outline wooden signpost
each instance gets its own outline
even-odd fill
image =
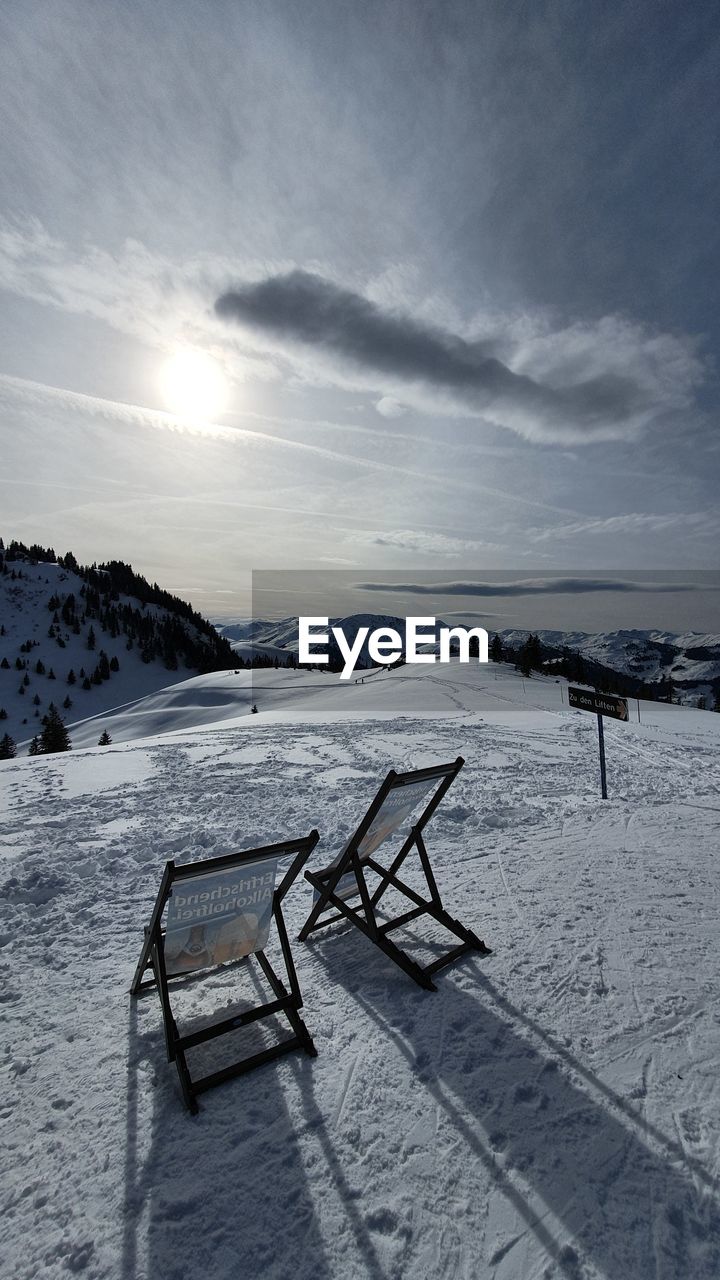
[[[604,738],[603,716],[627,722],[629,717],[627,699],[616,695],[601,693],[570,686],[568,690],[568,699],[570,707],[596,713],[597,717],[601,776],[601,797],[607,800],[606,768]]]

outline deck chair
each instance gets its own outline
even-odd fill
[[[297,1048],[316,1057],[315,1045],[299,1013],[303,1004],[282,910],[282,901],[303,867],[319,838],[316,830],[307,837],[220,856],[213,859],[177,866],[171,861],[167,862],[130,991],[134,997],[154,988],[158,991],[163,1015],[168,1060],[176,1063],[184,1100],[193,1115],[198,1111],[197,1095],[237,1075]],[[171,1004],[171,994],[178,986],[232,964],[248,964],[255,959],[275,998],[184,1035],[179,1032]],[[285,1015],[294,1034],[202,1078],[193,1079],[187,1060],[187,1051],[205,1042],[274,1015]],[[287,986],[264,953],[274,923],[276,928],[286,972]],[[278,883],[278,863],[291,861]]]
[[[454,763],[403,773],[389,772],[353,837],[330,865],[323,870],[304,873],[315,891],[314,905],[299,935],[302,942],[313,932],[342,919],[352,922],[425,990],[436,990],[431,975],[471,950],[490,955],[490,949],[473,933],[445,911],[423,838],[423,831],[465,762],[459,756]],[[424,968],[390,939],[390,933],[427,914],[460,939],[460,943]],[[421,804],[422,809],[389,866],[383,866],[374,856],[376,850],[398,832]],[[418,854],[429,897],[424,897],[399,878],[402,865],[414,849]],[[414,905],[390,919],[377,917],[385,893],[391,888]],[[368,886],[367,875],[372,872],[378,881]],[[359,896],[360,904],[350,906],[350,901]]]

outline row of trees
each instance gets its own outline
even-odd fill
[[[29,752],[31,756],[54,753],[69,750],[71,743],[67,729],[56,706],[51,702],[47,713],[42,719],[42,732],[34,737],[30,745]],[[17,749],[14,741],[7,732],[0,740],[0,759],[10,759],[16,756]]]
[[[63,752],[71,749],[71,741],[66,727],[56,707],[51,703],[47,714],[42,720],[42,732],[34,737],[30,743],[28,755],[33,756]],[[5,733],[0,740],[0,760],[16,758],[18,746],[9,734]],[[101,735],[98,741],[99,746],[111,745],[112,739],[106,729]]]
[[[124,634],[128,650],[136,646],[144,663],[161,660],[168,670],[177,670],[180,664],[202,673],[237,666],[237,658],[228,641],[218,634],[213,626],[185,601],[160,588],[157,583],[151,584],[124,562],[114,561],[88,567],[80,565],[72,553],[57,558],[54,550],[12,540],[5,549],[0,540],[0,570],[22,576],[21,563],[55,563],[82,580],[79,601],[74,591],[63,595],[56,589],[48,603],[57,632],[55,638],[62,648],[65,644],[58,628],[62,624],[77,635],[88,620],[93,620],[114,639]],[[88,647],[92,647],[95,634],[91,625]]]

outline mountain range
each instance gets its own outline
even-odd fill
[[[122,561],[82,567],[71,553],[58,558],[52,549],[12,541],[6,549],[0,540],[0,740],[6,732],[23,752],[39,731],[52,703],[70,728],[82,721],[82,741],[103,728],[102,716],[163,693],[155,716],[165,716],[170,688],[195,676],[247,666],[297,666],[298,618],[238,620],[215,627],[186,602],[148,582]],[[652,630],[619,630],[602,634],[537,630],[544,672],[570,675],[570,679],[623,693],[669,698],[689,704],[715,705],[720,691],[720,635]],[[329,627],[341,627],[349,643],[361,627],[397,629],[404,641],[405,619],[389,615],[364,613],[329,619]],[[510,628],[499,632],[506,661],[514,663],[530,632]],[[361,672],[373,667],[365,644],[356,663]],[[333,640],[327,646],[331,668],[343,665]],[[568,668],[568,654],[577,665]]]
[[[580,631],[539,630],[535,632],[549,669],[568,652],[581,657],[586,665],[587,682],[592,684],[613,683],[612,676],[623,676],[623,691],[638,693],[673,687],[673,694],[678,701],[694,704],[699,697],[711,705],[720,688],[720,635],[695,632],[672,633],[667,631],[621,629],[612,632],[593,634]],[[266,655],[283,663],[298,651],[298,618],[289,617],[275,620],[262,619],[244,620],[218,627],[237,655],[249,661]],[[341,626],[350,643],[360,627],[392,627],[405,637],[405,619],[388,615],[355,614],[329,620],[329,626]],[[531,633],[528,629],[504,629],[497,633],[509,658],[519,651]],[[361,652],[358,667],[366,670],[371,664],[366,645]],[[437,628],[447,625],[437,619]]]

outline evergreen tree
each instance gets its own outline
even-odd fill
[[[0,720],[3,720],[7,719],[7,713],[6,709],[3,707],[1,708],[0,709]]]
[[[532,668],[532,647],[530,643],[530,637],[528,637],[521,647],[517,656],[516,669],[518,669],[523,677],[530,677]]]
[[[41,675],[45,674],[45,669],[44,665],[39,658],[37,662],[35,668],[36,674]]]
[[[500,662],[503,658],[503,650],[502,641],[499,635],[495,633],[492,638],[489,655],[493,662]]]
[[[73,669],[70,669],[66,681],[67,685],[72,685],[76,683],[76,677]]]
[[[119,669],[119,662],[116,656],[113,656],[110,660],[109,666],[111,672],[117,672]]]
[[[72,707],[73,703],[71,698],[67,695],[64,700],[63,705],[64,710],[68,710]]]
[[[0,741],[0,760],[14,758],[16,755],[16,744],[9,734],[5,733]]]
[[[2,661],[0,663],[0,668],[8,670],[10,667],[7,657],[3,657]]]
[[[87,646],[88,650],[94,650],[96,645],[96,638],[94,630],[91,624],[88,632],[87,641]]]
[[[112,739],[110,735],[107,730],[104,730],[100,737],[98,741],[98,746],[104,746],[112,744]]]
[[[42,718],[43,729],[40,738],[39,752],[43,754],[48,754],[65,751],[71,749],[71,742],[66,728],[55,705],[51,702],[47,715]]]

